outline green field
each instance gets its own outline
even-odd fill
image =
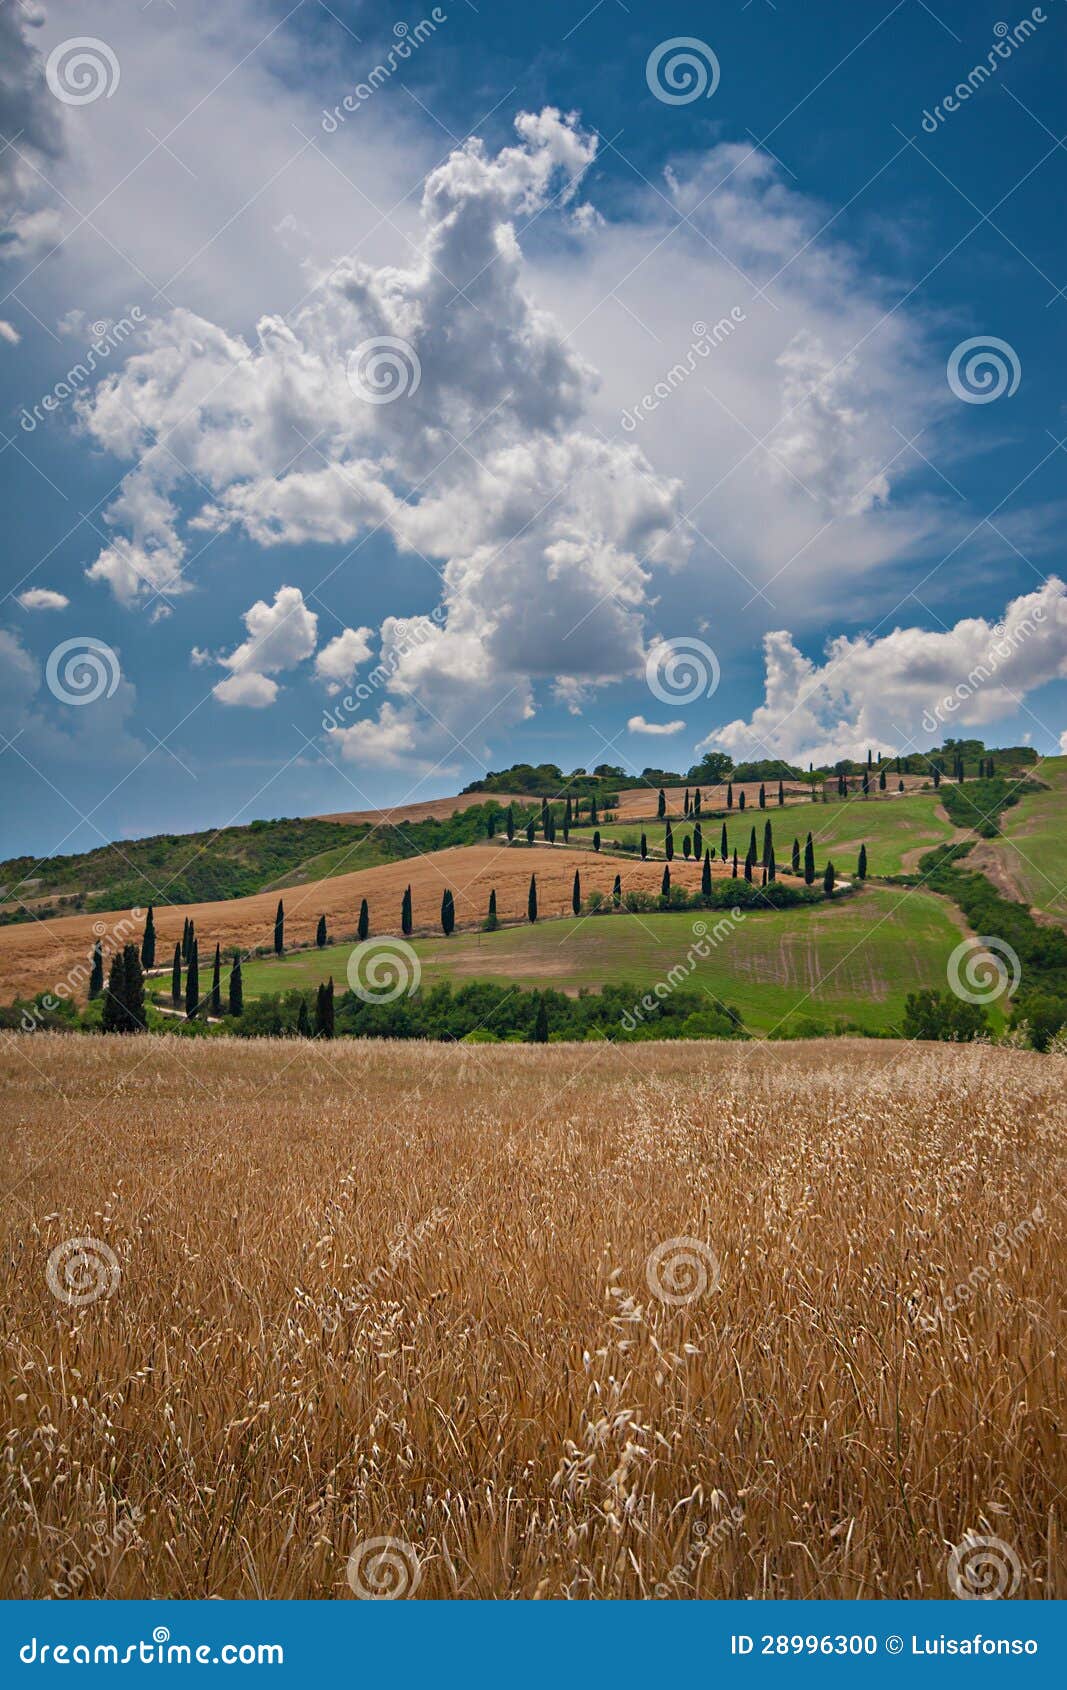
[[[754,825],[761,846],[764,823],[771,820],[779,870],[787,870],[793,837],[799,837],[802,847],[806,833],[812,830],[820,871],[829,855],[843,878],[854,874],[860,844],[867,843],[869,874],[879,876],[901,873],[906,852],[927,849],[952,838],[952,826],[935,815],[939,800],[933,791],[897,796],[854,797],[826,804],[792,805],[780,808],[774,803],[764,811],[752,807],[726,817],[729,847],[743,857]],[[644,831],[650,852],[658,853],[663,847],[664,825],[657,822],[649,824],[602,824],[600,831],[605,849],[613,842],[638,844]],[[719,852],[722,819],[716,818],[703,822],[704,844]],[[672,821],[676,856],[681,857],[684,834],[693,832],[692,821]],[[574,844],[590,841],[594,830],[586,825],[571,830],[570,839]]]
[[[769,911],[750,915],[723,935],[706,959],[697,959],[687,986],[706,990],[739,1009],[749,1030],[763,1034],[806,1016],[830,1026],[841,1017],[871,1032],[889,1032],[898,1026],[907,993],[924,984],[944,989],[946,959],[962,937],[943,900],[922,891],[868,887],[858,895],[800,910]],[[617,914],[520,925],[492,933],[456,933],[450,938],[415,940],[425,989],[440,980],[494,979],[525,986],[549,985],[568,992],[623,981],[648,989],[685,959],[693,940],[692,921],[706,918],[709,933],[724,912],[690,914]],[[310,989],[331,974],[342,991],[352,945],[338,945],[274,960],[250,961],[243,970],[246,997],[294,989]]]
[[[1049,790],[1021,796],[1019,804],[1003,812],[1001,819],[1003,838],[996,842],[995,849],[1024,898],[1032,907],[1062,922],[1067,921],[1067,756],[1047,759],[1036,771],[1036,778],[1048,783]]]

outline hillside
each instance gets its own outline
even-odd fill
[[[1000,837],[979,847],[974,856],[975,866],[981,867],[1011,896],[1020,898],[1036,912],[1062,925],[1067,925],[1067,756],[1046,759],[1035,773],[1046,789],[1022,794],[1017,805],[1002,814]]]

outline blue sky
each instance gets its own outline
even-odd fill
[[[1057,141],[1067,20],[1060,0],[1023,12],[949,3],[656,5],[428,6],[59,3],[3,4],[0,292],[6,595],[0,620],[4,852],[85,849],[106,839],[438,796],[515,759],[687,768],[703,746],[796,759],[928,746],[955,731],[1056,752],[1067,723],[1067,608],[1063,589],[1064,147]]]

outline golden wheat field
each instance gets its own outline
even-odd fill
[[[853,1044],[475,1047],[402,1044],[84,1039],[41,1034],[7,1039],[0,1054],[4,1158],[2,1595],[6,1597],[351,1597],[361,1577],[392,1578],[414,1598],[945,1597],[948,1552],[974,1535],[995,1535],[1018,1561],[1020,1597],[1062,1597],[1065,1394],[1057,1300],[1066,1064],[1059,1058],[976,1046]],[[393,1544],[361,1569],[359,1546],[385,1537]],[[62,1247],[89,1238],[80,1263]]]

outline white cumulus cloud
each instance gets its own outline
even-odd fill
[[[627,723],[628,731],[632,733],[651,736],[672,736],[682,731],[686,725],[685,720],[676,720],[664,723],[648,722],[643,715],[638,714],[630,717]]]
[[[70,601],[67,596],[55,590],[44,588],[31,588],[17,595],[17,603],[25,610],[60,610],[68,607]]]

